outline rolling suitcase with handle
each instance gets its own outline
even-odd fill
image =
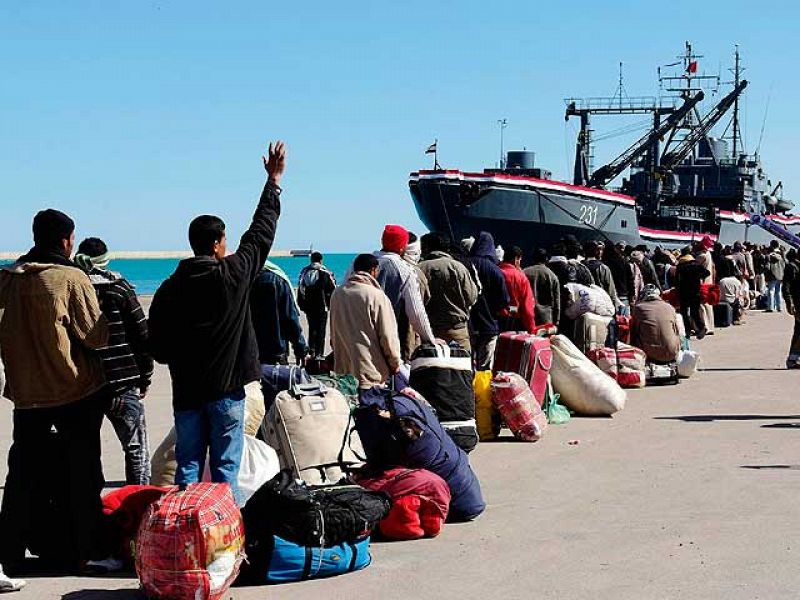
[[[552,365],[552,354],[549,338],[539,337],[525,333],[506,332],[500,334],[497,344],[494,363],[494,372],[510,372],[519,374],[527,381],[540,408],[544,403],[548,378]]]

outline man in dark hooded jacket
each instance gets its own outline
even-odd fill
[[[477,273],[481,289],[476,303],[472,308],[470,315],[470,329],[474,362],[477,370],[490,370],[499,329],[497,317],[509,304],[509,297],[504,276],[497,264],[495,245],[492,235],[486,232],[480,232],[470,252],[470,262]]]

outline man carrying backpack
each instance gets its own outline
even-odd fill
[[[200,481],[208,451],[212,482],[230,484],[238,503],[242,503],[237,484],[243,446],[245,384],[260,379],[257,344],[251,321],[250,296],[252,285],[264,265],[272,245],[280,212],[280,182],[285,166],[285,148],[282,141],[269,146],[269,158],[262,158],[268,177],[250,226],[243,236],[235,253],[227,255],[225,224],[219,217],[205,215],[195,218],[189,226],[189,239],[195,257],[181,261],[173,275],[163,283],[156,293],[150,309],[149,326],[151,353],[156,360],[169,366],[172,382],[176,435],[177,485],[184,486]]]
[[[297,300],[300,308],[306,315],[309,329],[309,348],[312,358],[319,358],[325,355],[325,347],[328,316],[331,297],[336,287],[336,282],[333,273],[324,266],[322,253],[313,252],[310,257],[310,264],[303,268],[300,274],[298,286]]]
[[[75,263],[87,273],[98,296],[101,310],[108,320],[110,333],[107,346],[97,351],[103,363],[106,380],[106,392],[109,402],[106,408],[106,416],[112,424],[125,454],[126,484],[131,485],[148,485],[150,480],[150,460],[143,399],[150,384],[153,371],[153,361],[146,351],[148,332],[146,318],[133,287],[121,276],[108,270],[108,248],[100,238],[87,238],[79,245]]]

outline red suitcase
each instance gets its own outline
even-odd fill
[[[630,344],[631,326],[631,317],[627,316],[617,315],[616,318],[618,341],[626,344]]]
[[[552,364],[552,356],[549,339],[521,332],[506,332],[499,335],[495,352],[494,365],[494,373],[501,372],[512,372],[520,374],[529,383],[531,390],[540,406],[544,405],[548,377]]]

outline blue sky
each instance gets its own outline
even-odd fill
[[[794,42],[800,9],[794,2],[682,1],[660,4],[630,1],[515,2],[268,2],[71,2],[6,0],[0,6],[0,205],[4,234],[0,250],[27,249],[33,212],[52,205],[74,216],[79,236],[100,235],[115,249],[183,249],[188,221],[197,213],[217,213],[227,221],[230,236],[242,234],[263,181],[260,158],[267,140],[281,137],[289,148],[283,207],[276,248],[315,246],[331,252],[372,249],[385,222],[398,222],[422,231],[407,192],[408,172],[431,164],[422,151],[438,137],[443,166],[477,171],[498,158],[497,118],[507,118],[506,147],[535,149],[538,164],[568,178],[576,124],[563,122],[563,97],[614,94],[619,60],[623,62],[629,95],[657,94],[655,66],[670,62],[688,39],[705,57],[700,66],[715,73],[731,61],[734,42],[740,44],[751,84],[744,107],[746,141],[750,150],[756,146],[769,97],[769,110],[761,152],[773,180],[783,179],[788,196],[800,197],[800,173],[795,152],[800,129],[796,112],[800,50]],[[612,157],[631,140],[623,136],[597,148],[598,161]],[[598,134],[625,124],[623,120],[596,121]]]

